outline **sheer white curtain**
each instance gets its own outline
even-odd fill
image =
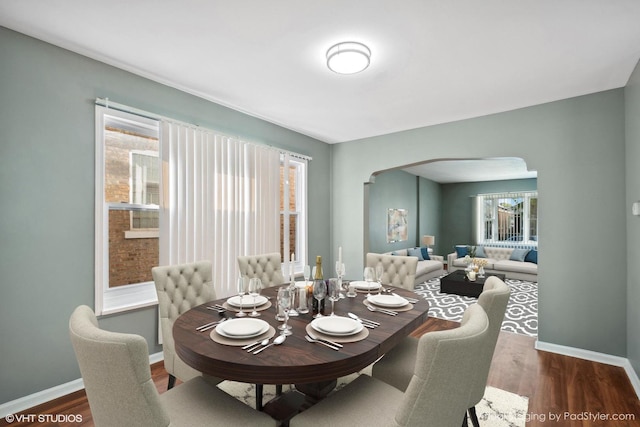
[[[168,265],[207,259],[213,262],[213,280],[219,298],[235,294],[235,283],[238,275],[237,256],[279,251],[280,243],[279,194],[279,152],[272,148],[241,141],[203,129],[184,124],[163,120],[161,135],[162,191],[160,215],[160,265]]]

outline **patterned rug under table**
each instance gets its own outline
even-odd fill
[[[538,290],[538,284],[534,282],[509,279],[504,281],[511,289],[511,294],[502,326],[502,330],[530,336],[537,336],[538,320],[537,316]],[[466,308],[478,300],[475,298],[443,293],[440,292],[440,279],[436,278],[416,286],[415,291],[430,302],[429,316],[447,320],[460,321]]]

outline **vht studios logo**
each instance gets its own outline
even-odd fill
[[[32,422],[47,423],[82,423],[82,414],[10,414],[5,417],[5,421],[10,424],[15,422],[22,423],[27,422],[34,423]]]

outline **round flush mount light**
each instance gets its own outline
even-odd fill
[[[370,49],[362,43],[356,42],[341,42],[329,48],[326,55],[328,68],[333,71],[340,74],[354,74],[363,71],[369,66],[371,53]]]

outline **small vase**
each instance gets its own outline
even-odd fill
[[[484,278],[485,276],[485,272],[483,267],[481,266],[479,269],[478,273],[478,277],[480,278]]]

